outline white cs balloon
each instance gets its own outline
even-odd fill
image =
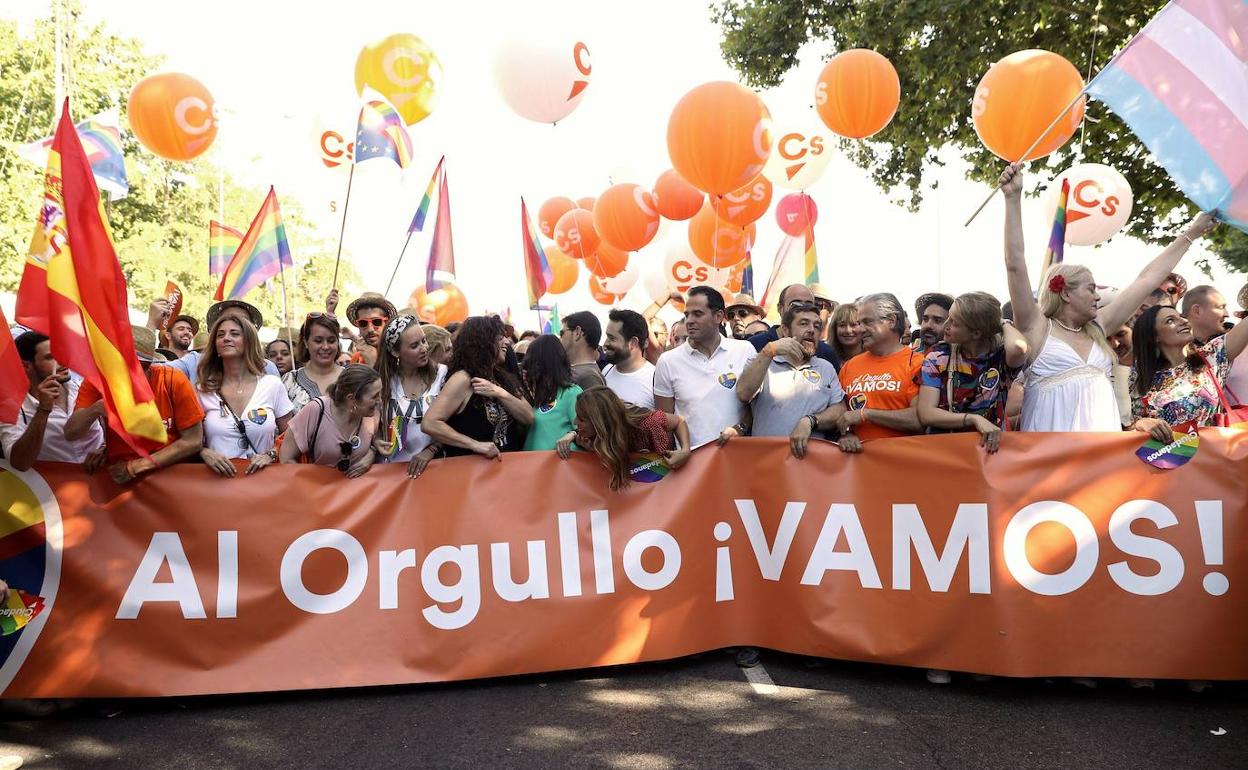
[[[763,170],[763,174],[775,185],[786,189],[803,190],[814,184],[823,174],[831,158],[831,141],[829,133],[790,127],[779,131],[773,130],[773,150]]]
[[[636,284],[640,276],[640,269],[635,263],[636,259],[630,259],[629,264],[617,275],[601,280],[601,286],[606,292],[617,295],[624,295]]]
[[[514,39],[503,43],[495,59],[495,79],[501,95],[510,108],[524,118],[541,123],[555,123],[570,114],[579,104],[589,84],[592,71],[589,50],[584,42],[573,39],[555,46],[536,44],[526,40]]]
[[[656,265],[654,269],[644,275],[642,279],[642,283],[646,294],[653,302],[660,303],[668,296],[671,291],[662,268]]]
[[[1046,193],[1050,221],[1055,211],[1063,182],[1066,178],[1070,183],[1067,207],[1066,243],[1083,246],[1095,245],[1106,241],[1121,229],[1129,219],[1133,205],[1133,193],[1125,177],[1112,167],[1095,163],[1086,163],[1073,166],[1053,180]]]
[[[708,265],[693,253],[686,239],[678,239],[669,247],[664,261],[663,276],[670,291],[687,292],[692,286],[705,285],[720,289],[725,287],[730,278],[732,268],[715,268]]]

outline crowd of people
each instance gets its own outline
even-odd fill
[[[9,464],[23,471],[39,460],[82,463],[89,473],[102,468],[121,485],[175,463],[199,461],[223,477],[258,473],[273,462],[325,464],[354,479],[380,463],[405,463],[409,478],[422,476],[438,458],[473,455],[493,461],[513,451],[592,452],[608,472],[611,489],[627,487],[636,454],[653,453],[677,470],[695,448],[748,436],[786,437],[795,458],[805,458],[812,440],[827,440],[846,453],[870,452],[872,441],[919,434],[977,432],[984,452],[997,452],[1003,431],[1137,431],[1166,444],[1177,430],[1228,424],[1231,412],[1248,404],[1248,323],[1231,321],[1227,298],[1211,285],[1190,287],[1173,270],[1190,246],[1217,225],[1202,213],[1124,289],[1099,286],[1086,266],[1060,263],[1048,269],[1034,294],[1024,256],[1021,210],[1022,173],[1016,165],[1002,174],[1008,302],[983,292],[922,294],[913,308],[917,328],[896,295],[883,291],[838,304],[822,286],[790,285],[778,294],[776,326],[747,293],[727,301],[718,289],[700,285],[640,312],[613,308],[605,325],[589,310],[565,315],[557,334],[517,331],[496,316],[474,316],[443,329],[371,292],[351,301],[340,323],[336,288],[324,307],[262,346],[260,310],[241,300],[212,304],[204,319],[171,314],[164,298],[153,303],[147,325],[132,328],[135,350],[167,429],[167,441],[139,452],[111,430],[100,392],[54,360],[48,338],[34,331],[14,329],[30,387],[16,424],[0,424],[0,445]],[[683,318],[670,327],[657,315],[667,301],[683,304]],[[1238,291],[1239,319],[1248,305],[1248,284]],[[744,647],[737,660],[749,666],[758,652]],[[948,681],[944,672],[928,672],[933,681]]]

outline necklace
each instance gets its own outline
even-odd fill
[[[1085,326],[1081,326],[1077,328],[1073,328],[1067,325],[1057,318],[1053,318],[1053,321],[1062,328],[1070,332],[1078,334],[1084,331]]]

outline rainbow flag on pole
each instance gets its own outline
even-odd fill
[[[409,233],[421,232],[423,228],[441,172],[445,158],[444,155],[435,168],[427,187],[424,195],[409,227]]]
[[[411,162],[413,150],[412,142],[397,111],[386,102],[374,100],[365,103],[359,114],[354,151],[354,162],[357,163],[374,158],[382,157],[391,159],[402,168],[406,168]]]
[[[218,301],[226,299],[240,299],[250,291],[279,273],[283,266],[294,266],[281,218],[279,207],[274,188],[270,187],[269,192],[224,273],[214,297]]]
[[[1248,4],[1241,0],[1171,0],[1085,88],[1088,94],[1107,105],[1123,119],[1193,203],[1239,229],[1248,233],[1248,47]]]
[[[1049,242],[1043,260],[1040,275],[1041,285],[1045,281],[1045,276],[1053,265],[1062,263],[1064,259],[1065,232],[1067,224],[1067,205],[1069,197],[1070,187],[1069,179],[1063,179],[1059,195]]]
[[[243,238],[243,233],[233,228],[215,221],[210,221],[210,251],[209,272],[210,276],[224,273],[237,250]]]
[[[455,277],[455,268],[449,204],[449,189],[446,171],[443,170],[440,177],[439,192],[439,204],[426,271],[426,291],[434,291],[453,281]]]
[[[524,200],[521,197],[522,236],[530,309],[537,309],[540,300],[554,280],[553,271],[543,248],[532,225]]]
[[[127,196],[129,187],[125,168],[123,148],[121,142],[120,119],[116,110],[110,110],[91,117],[77,124],[76,129],[89,162],[98,187],[113,201]],[[46,167],[49,150],[54,137],[48,137],[16,148],[18,155],[40,167]]]
[[[49,154],[45,177],[45,191],[17,299],[17,321],[48,335],[55,359],[80,375],[102,394],[110,428],[137,451],[145,454],[144,439],[163,444],[167,439],[164,422],[156,406],[149,382],[135,353],[130,322],[127,286],[109,233],[98,188],[87,155],[70,118],[69,102],[66,98]]]

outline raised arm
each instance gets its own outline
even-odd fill
[[[1099,312],[1098,321],[1103,329],[1117,329],[1127,322],[1150,293],[1158,288],[1174,269],[1196,239],[1212,231],[1219,224],[1210,214],[1202,212],[1188,226],[1183,233],[1145,267],[1133,282],[1120,292],[1113,302]]]
[[[1004,323],[1003,328],[1004,354],[1007,365],[1020,368],[1026,364],[1029,348],[1026,338],[1012,323]]]
[[[1023,177],[1021,164],[1014,164],[1007,168],[1000,178],[1002,192],[1005,200],[1004,251],[1009,293],[1014,315],[1014,320],[1021,332],[1029,338],[1040,333],[1042,317],[1036,300],[1033,296],[1025,256],[1025,246],[1022,223],[1021,200]]]
[[[1248,345],[1248,319],[1238,321],[1238,323],[1225,335],[1225,346],[1227,358],[1232,360],[1242,354]]]

